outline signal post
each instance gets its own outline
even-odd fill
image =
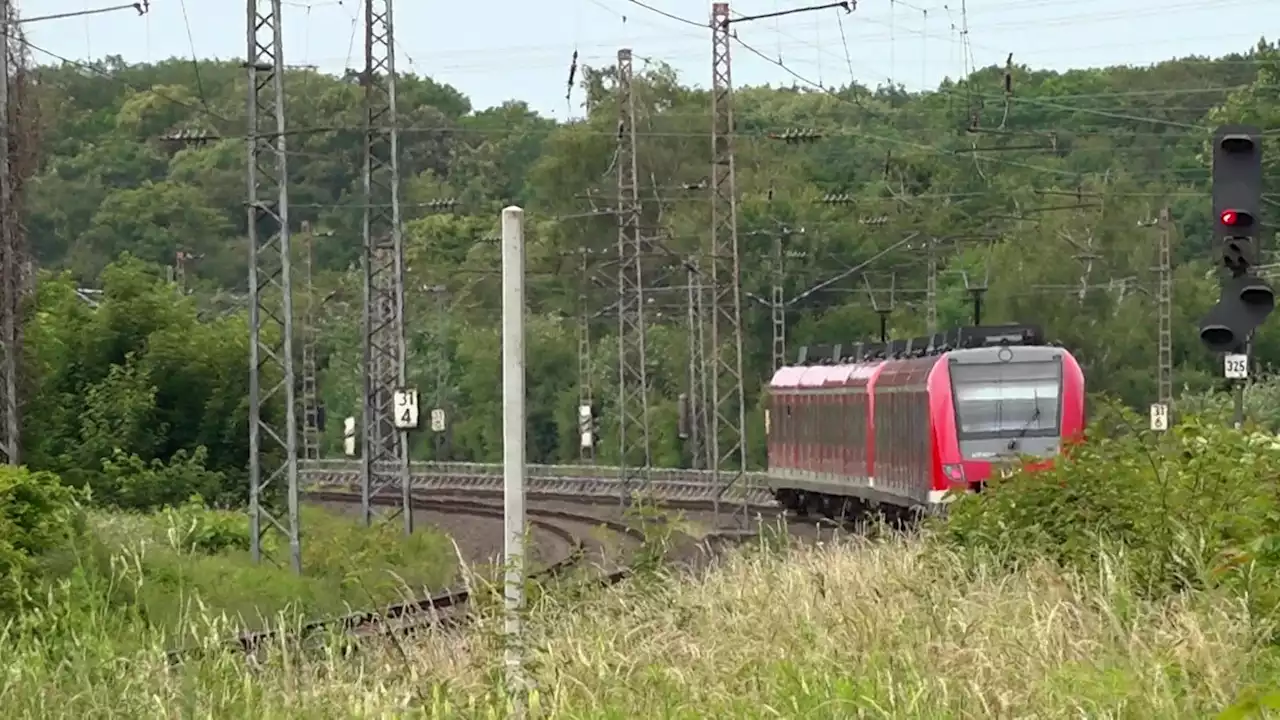
[[[1243,423],[1243,387],[1248,378],[1249,345],[1252,335],[1274,309],[1275,295],[1273,288],[1253,271],[1260,261],[1259,217],[1262,195],[1262,165],[1261,130],[1254,126],[1224,125],[1215,132],[1213,140],[1212,195],[1216,253],[1223,276],[1220,299],[1201,323],[1200,339],[1212,352],[1223,353],[1223,374],[1236,383],[1236,427]]]

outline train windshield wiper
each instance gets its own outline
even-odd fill
[[[1016,450],[1018,446],[1019,441],[1024,438],[1040,418],[1041,410],[1038,400],[1038,391],[1033,390],[1033,397],[1034,407],[1033,412],[1028,420],[1019,431],[1016,437],[1010,440],[1008,447],[1009,450]]]

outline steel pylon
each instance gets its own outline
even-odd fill
[[[398,136],[394,50],[394,30],[391,0],[365,0],[365,67],[362,77],[365,112],[363,252],[364,288],[363,359],[364,390],[361,491],[364,522],[370,524],[378,496],[399,490],[400,504],[392,514],[401,514],[406,534],[413,531],[413,516],[410,497],[408,448],[405,435],[394,426],[394,391],[405,386],[404,257],[399,192]]]
[[[619,459],[621,500],[627,502],[633,489],[633,481],[638,481],[641,491],[647,484],[651,464],[645,340],[644,288],[642,260],[644,250],[640,227],[640,209],[636,145],[635,104],[632,88],[632,54],[630,49],[620,49],[618,53],[618,100],[619,106],[617,172],[619,357]]]
[[[717,495],[717,513],[720,500],[729,489],[744,482],[746,460],[745,403],[742,344],[740,265],[737,223],[737,196],[734,148],[734,126],[728,3],[719,2],[712,5],[712,84],[711,253],[711,288],[712,298],[711,364],[713,369],[711,423],[712,471],[721,488]],[[748,506],[743,495],[742,510],[745,518]]]
[[[288,539],[291,563],[295,572],[301,572],[301,547],[298,505],[298,433],[296,408],[286,139],[284,73],[281,21],[281,0],[247,0],[248,104],[247,216],[249,247],[250,400],[249,407],[251,554],[255,562],[262,560],[264,535],[273,527]],[[275,492],[284,484],[286,517],[280,519],[270,508],[277,507]]]

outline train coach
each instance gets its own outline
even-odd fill
[[[950,497],[949,491],[977,491],[993,473],[1008,473],[1027,456],[1040,465],[1050,463],[1066,442],[1082,436],[1085,419],[1084,375],[1076,359],[1065,349],[1045,343],[1038,326],[1008,325],[963,328],[910,340],[801,349],[799,363],[778,369],[770,383],[766,422],[770,488],[780,504],[794,511],[852,515],[867,506],[936,513]]]

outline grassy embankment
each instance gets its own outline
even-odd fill
[[[288,567],[288,547],[276,532],[263,539],[271,560],[253,564],[248,551],[247,521],[243,513],[207,510],[189,505],[152,514],[94,511],[87,515],[86,530],[68,546],[43,559],[41,575],[75,597],[100,596],[103,610],[136,613],[138,621],[162,635],[169,646],[186,643],[202,635],[201,626],[260,628],[287,619],[324,617],[394,602],[443,588],[457,577],[456,552],[446,537],[425,527],[406,539],[396,521],[365,528],[357,519],[315,507],[302,507],[304,575],[296,575]]]
[[[765,540],[730,556],[699,580],[650,573],[609,590],[538,592],[526,624],[535,717],[915,717],[938,718],[1047,717],[1202,718],[1276,686],[1280,672],[1275,621],[1280,602],[1280,442],[1193,423],[1162,437],[1131,431],[1136,419],[1127,415],[1092,434],[1095,439],[1049,472],[1020,476],[957,502],[946,521],[910,538],[854,539],[814,548],[780,548]],[[130,561],[115,561],[114,584],[104,589],[104,573],[69,573],[45,601],[2,630],[0,700],[8,717],[501,717],[506,706],[501,687],[500,621],[485,602],[483,621],[460,636],[375,647],[345,660],[333,652],[286,650],[258,666],[229,655],[197,658],[171,670],[164,654],[176,631],[212,644],[231,633],[230,623],[193,599],[165,611],[183,593],[147,585],[171,581],[163,572],[135,572]],[[194,592],[206,598],[255,581],[281,607],[297,594],[336,592],[359,598],[358,584],[300,580],[223,559],[186,565]],[[340,567],[366,568],[344,539]],[[157,603],[113,601],[112,586]]]
[[[530,615],[530,658],[539,714],[587,717],[1119,717],[1150,718],[1201,717],[1230,703],[1251,680],[1265,681],[1280,667],[1259,636],[1259,624],[1241,604],[1208,592],[1155,601],[1140,597],[1119,557],[1103,575],[1082,576],[1043,564],[1016,571],[918,539],[881,542],[853,541],[814,549],[742,553],[697,583],[660,577],[562,604],[548,596]],[[6,678],[0,697],[8,717],[388,717],[416,710],[432,716],[484,716],[501,707],[495,622],[485,622],[463,638],[385,647],[353,661],[332,656],[290,657],[256,669],[233,657],[199,660],[169,671],[162,651],[168,638],[133,616],[80,602],[57,618],[45,618],[46,633],[34,638],[10,631],[0,651]],[[192,632],[210,639],[226,635],[227,625],[195,610],[185,619]]]

